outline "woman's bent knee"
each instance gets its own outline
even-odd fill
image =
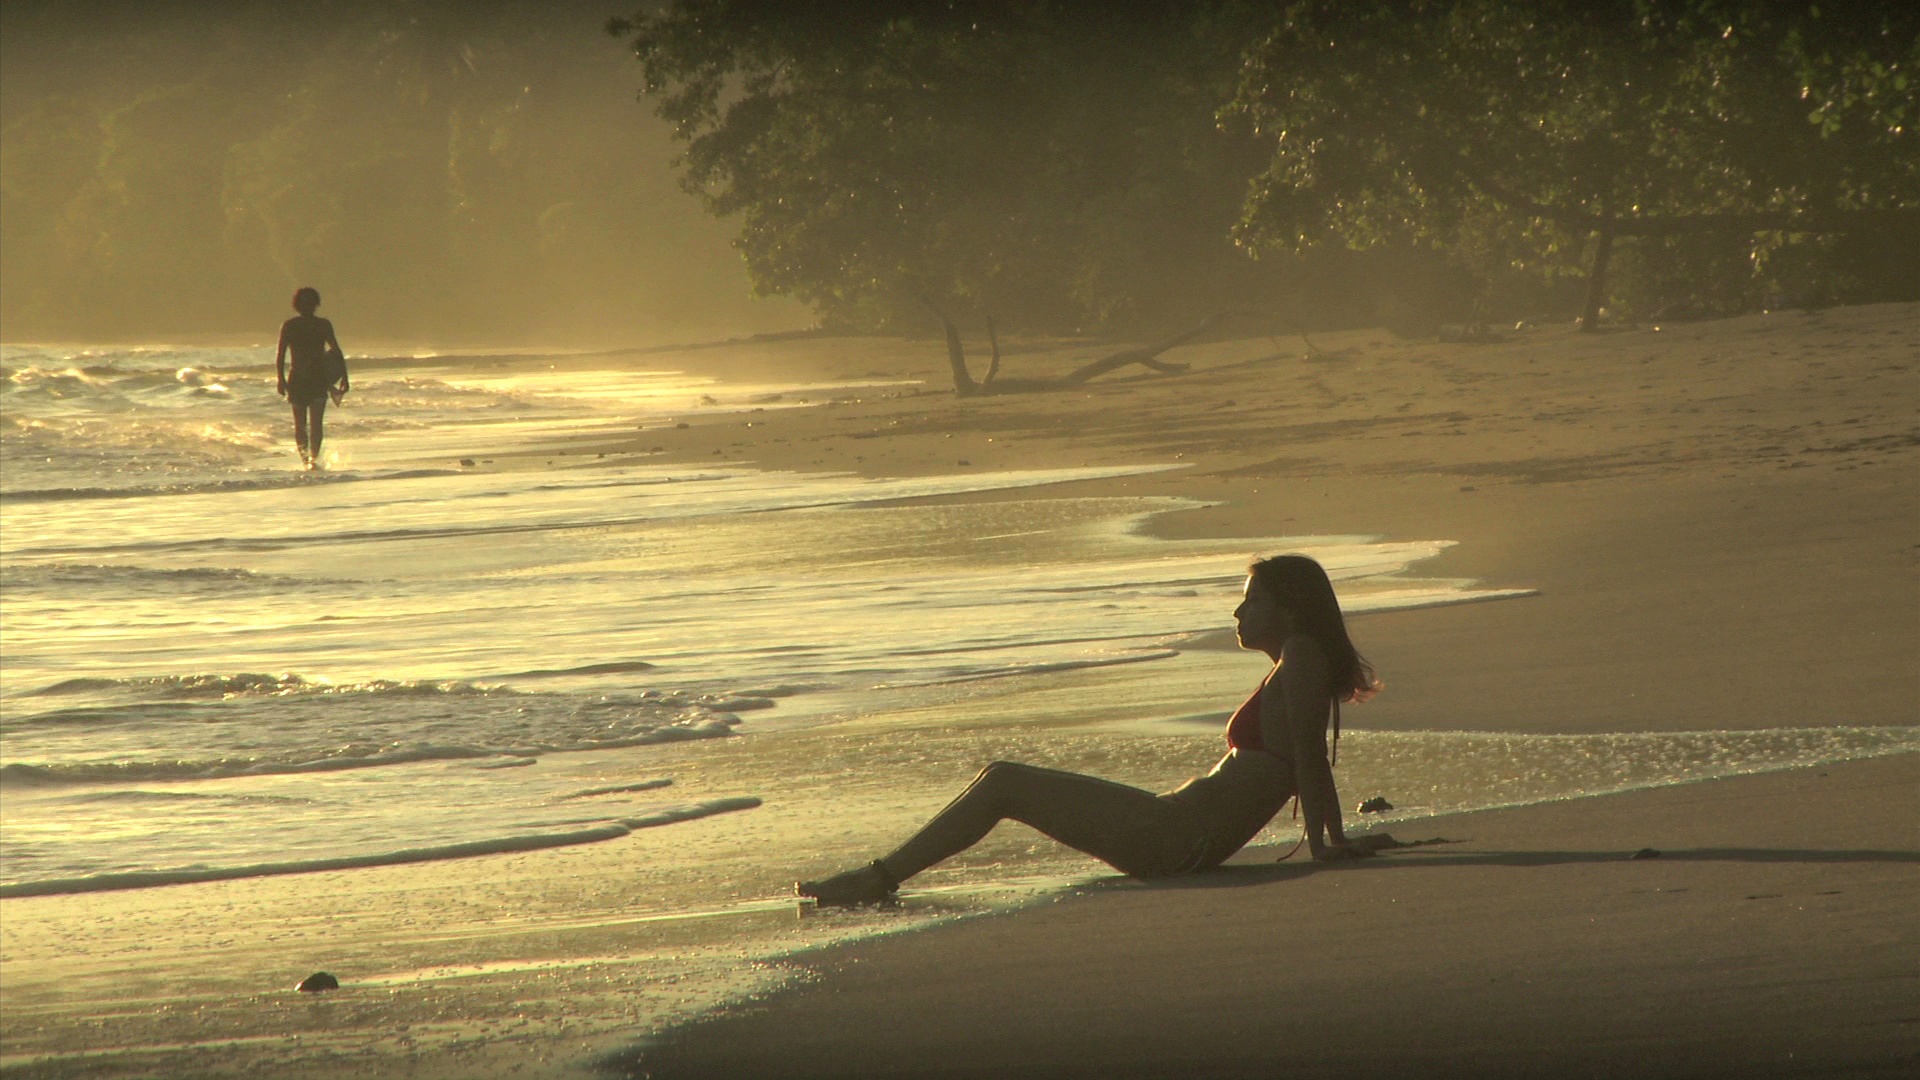
[[[970,790],[974,790],[999,797],[1013,797],[1019,792],[1030,789],[1035,778],[1048,771],[1026,764],[1004,760],[992,762],[982,769],[970,786]]]

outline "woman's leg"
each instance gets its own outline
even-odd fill
[[[895,881],[902,881],[980,841],[1000,820],[1017,820],[1064,844],[1134,876],[1157,876],[1177,872],[1189,866],[1205,840],[1204,830],[1190,810],[1143,790],[1085,775],[1009,762],[995,762],[982,771],[968,788],[909,840],[879,862]]]
[[[309,447],[309,434],[307,424],[307,415],[305,403],[295,400],[291,405],[293,417],[295,440],[304,463],[312,459]]]
[[[1203,825],[1188,808],[1143,790],[1079,774],[1007,762],[996,762],[985,768],[965,791],[894,852],[867,866],[816,882],[801,882],[797,891],[827,903],[859,903],[883,900],[899,883],[977,843],[1002,820],[1016,820],[1132,876],[1151,877],[1183,872],[1196,864],[1207,840]]]
[[[328,399],[324,393],[307,404],[310,411],[309,432],[309,444],[312,460],[316,463],[321,462],[321,448],[324,432],[324,416]]]

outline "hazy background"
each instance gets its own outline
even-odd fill
[[[649,106],[636,100],[639,66],[603,25],[625,6],[599,0],[445,5],[407,2],[72,4],[9,0],[0,10],[0,332],[11,341],[272,335],[296,285],[318,286],[352,351],[379,342],[586,345],[666,342],[808,326],[812,315],[791,300],[756,300],[727,226],[677,186],[669,165],[677,150]]]
[[[624,0],[523,0],[65,4],[9,0],[0,12],[0,335],[11,341],[130,341],[270,335],[296,285],[318,286],[351,347],[652,344],[797,328],[935,335],[934,303],[976,335],[992,317],[1003,331],[1153,337],[1230,310],[1241,333],[1378,325],[1410,337],[1591,313],[1591,323],[1708,318],[1755,310],[1920,298],[1920,121],[1909,75],[1920,65],[1920,8],[1680,0],[1458,0],[1418,8],[1304,0],[1277,7],[1211,0],[1109,10],[1026,0],[878,0],[857,6],[760,0],[685,0],[634,10]]]

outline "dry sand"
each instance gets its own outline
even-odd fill
[[[816,339],[641,357],[748,381],[761,376],[926,380],[923,387],[875,386],[819,408],[679,418],[688,423],[570,452],[888,475],[1063,464],[1185,462],[1181,471],[1051,489],[1063,494],[1178,495],[1217,503],[1157,521],[1165,535],[1371,534],[1461,541],[1425,570],[1541,590],[1528,600],[1366,617],[1354,629],[1390,691],[1346,718],[1350,728],[1586,732],[1915,724],[1920,717],[1920,430],[1920,306],[1886,305],[1582,335],[1558,328],[1517,331],[1500,344],[1399,343],[1382,332],[1212,341],[1168,354],[1194,366],[1185,376],[1110,379],[1073,392],[954,399],[938,342]],[[1905,756],[1397,826],[1466,841],[1329,870],[1251,865],[1168,888],[1101,887],[1044,909],[832,950],[807,960],[822,980],[722,1014],[625,1061],[657,1075],[1909,1075],[1920,1066],[1919,756]],[[0,1063],[9,1075],[564,1075],[628,1040],[638,1016],[688,1015],[749,986],[692,985],[641,1001],[628,974],[673,935],[618,920],[622,891],[644,887],[648,846],[666,838],[415,867],[0,903],[5,1024]],[[395,973],[509,956],[542,956],[499,978],[396,979],[384,992],[308,999],[279,986],[281,970],[344,955]],[[1055,373],[1104,350],[1085,343],[1022,342],[1006,358],[1010,375]],[[722,818],[667,829],[683,844],[736,824]],[[115,1051],[34,1063],[44,1052]],[[675,777],[700,795],[697,763]]]

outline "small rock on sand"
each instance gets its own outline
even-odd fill
[[[299,992],[310,993],[338,989],[339,983],[336,977],[329,973],[323,971],[314,973],[301,981],[296,988]]]

